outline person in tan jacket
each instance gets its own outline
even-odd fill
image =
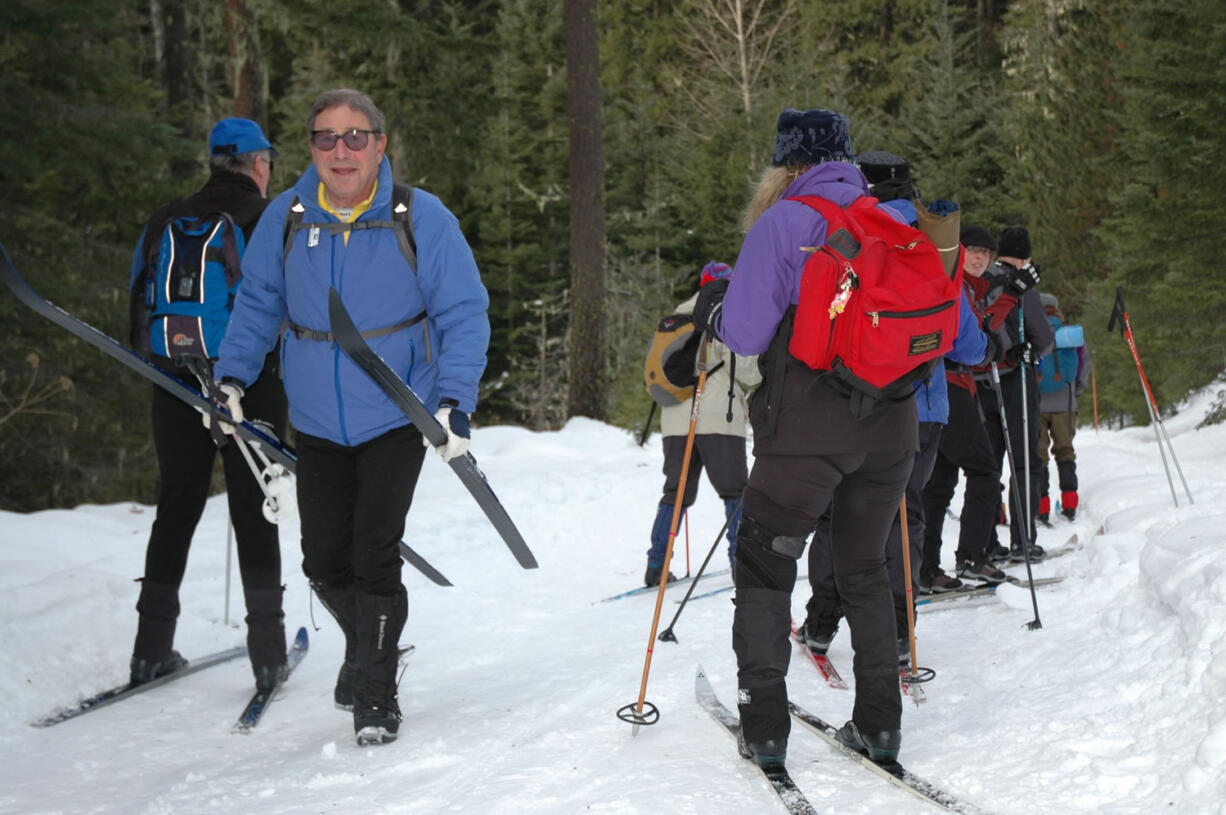
[[[733,354],[722,342],[713,341],[708,362],[708,375],[699,407],[694,442],[682,505],[689,508],[695,501],[700,475],[705,467],[708,479],[725,504],[729,562],[735,568],[735,544],[740,515],[740,498],[748,477],[746,450],[747,424],[747,395],[761,380],[756,356],[747,357]],[[691,418],[692,400],[661,409],[665,484],[653,525],[644,583],[650,587],[660,583]],[[731,268],[725,263],[712,262],[703,267],[700,286],[731,276]],[[691,314],[698,297],[696,293],[676,308],[676,313]]]

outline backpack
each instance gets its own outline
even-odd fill
[[[1085,344],[1082,326],[1064,326],[1057,317],[1052,316],[1047,318],[1056,336],[1056,347],[1052,352],[1040,359],[1038,369],[1038,381],[1040,393],[1045,394],[1060,391],[1076,383],[1079,372],[1079,362],[1077,348]]]
[[[961,263],[952,277],[947,274],[936,246],[923,232],[898,221],[877,207],[877,199],[863,195],[844,208],[815,195],[792,198],[819,212],[828,223],[825,246],[805,248],[812,253],[804,268],[788,352],[814,370],[828,371],[848,395],[859,392],[855,414],[863,417],[877,401],[896,401],[910,397],[915,383],[927,377],[942,356],[951,350],[958,326],[958,305],[962,279]]]
[[[650,340],[647,350],[644,373],[647,392],[658,405],[669,407],[683,403],[692,397],[697,382],[696,363],[702,333],[696,331],[692,314],[670,314],[660,321]]]
[[[228,324],[241,274],[241,257],[245,249],[245,236],[228,213],[218,212],[198,217],[185,216],[173,217],[166,223],[155,249],[151,249],[148,267],[153,272],[145,277],[145,303],[152,308],[149,325],[149,348],[155,354],[177,360],[186,357],[216,358]]]

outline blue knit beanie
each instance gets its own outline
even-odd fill
[[[842,114],[822,108],[802,111],[786,107],[779,115],[772,166],[793,166],[814,165],[829,161],[850,161],[853,155],[849,134],[849,122]]]

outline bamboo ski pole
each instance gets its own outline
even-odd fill
[[[640,689],[637,701],[634,705],[626,705],[617,711],[618,718],[633,724],[632,735],[636,736],[640,726],[654,724],[659,718],[659,711],[653,704],[646,702],[645,696],[660,616],[666,589],[670,564],[680,519],[694,442],[699,408],[708,373],[707,366],[713,339],[704,337],[698,364],[699,375],[694,394],[680,477],[671,521],[667,547],[661,574],[643,668]],[[644,708],[646,704],[650,708],[645,715]]]
[[[910,674],[914,677],[918,670],[917,651],[915,633],[915,611],[910,552],[909,532],[907,520],[907,506],[905,492],[900,501],[899,517],[901,532],[908,621],[908,630],[910,649]]]

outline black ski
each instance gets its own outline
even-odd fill
[[[838,729],[790,701],[789,708],[792,716],[829,744],[846,755],[860,762],[863,766],[919,798],[950,811],[974,815],[981,812],[976,807],[961,801],[908,771],[896,761],[877,762],[838,741],[835,735]]]
[[[57,710],[51,714],[30,723],[34,727],[45,728],[79,716],[97,709],[151,690],[194,673],[246,655],[247,651],[245,645],[232,648],[189,661],[188,665],[174,672],[136,686],[125,684],[102,692],[82,700],[75,705]]]
[[[783,767],[768,769],[754,765],[759,769],[788,811],[794,815],[816,815],[816,811]],[[699,704],[739,743],[739,719],[719,701],[702,667],[698,666],[695,683],[696,698]]]
[[[272,689],[265,691],[256,691],[247,704],[234,727],[234,731],[240,733],[248,733],[259,724],[262,716],[285,680],[276,682]],[[287,654],[287,678],[304,658],[309,649],[308,633],[305,627],[301,626]]]
[[[916,607],[965,598],[983,597],[994,595],[999,584],[970,587],[939,593],[920,596],[915,602]],[[1036,588],[1061,582],[1064,577],[1050,577],[1046,578],[1035,578],[1034,583]],[[1009,581],[1015,585],[1024,586],[1024,582]]]
[[[423,434],[433,447],[446,444],[446,432],[409,386],[369,347],[350,317],[338,292],[330,288],[329,297],[329,315],[331,331],[342,351],[379,386]],[[471,453],[452,459],[449,464],[471,494],[521,566],[526,569],[537,568],[537,562],[518,530],[479,469]]]
[[[40,295],[17,271],[4,247],[0,245],[0,277],[19,300],[34,311],[50,320],[152,382],[185,403],[207,413],[214,408],[210,400],[193,387],[173,376],[107,335],[61,309]],[[244,421],[236,424],[237,434],[247,442],[258,445],[271,460],[282,465],[291,473],[296,473],[296,456],[293,450],[283,445],[275,438],[249,422]],[[438,585],[451,586],[450,582],[402,541],[400,551],[405,560]]]

